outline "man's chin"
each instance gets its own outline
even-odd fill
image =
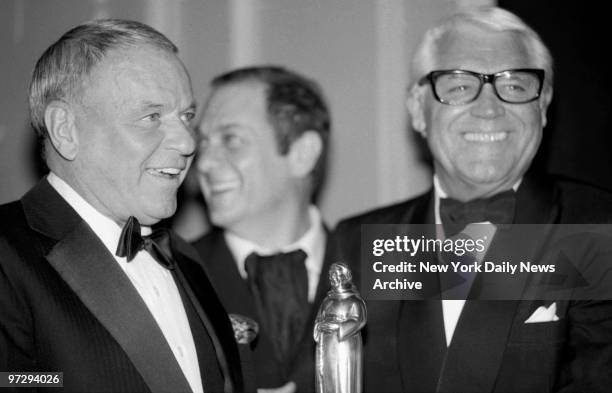
[[[499,192],[505,191],[513,187],[514,184],[518,182],[519,179],[514,180],[510,177],[500,178],[473,178],[469,180],[468,184],[470,184],[472,189],[478,192],[478,194],[484,197],[490,196],[495,194]]]
[[[141,225],[150,226],[154,225],[163,220],[172,217],[176,212],[177,208],[177,204],[175,203],[171,205],[156,207],[156,208],[144,211],[136,217],[139,221]]]

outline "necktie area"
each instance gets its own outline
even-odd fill
[[[469,223],[490,222],[497,226],[507,224],[511,224],[514,220],[516,200],[516,194],[513,190],[509,190],[488,198],[477,199],[466,202],[462,202],[449,198],[440,199],[440,217],[447,237],[454,236],[464,229]]]
[[[164,228],[156,229],[150,235],[142,236],[140,223],[135,217],[131,216],[123,227],[116,252],[117,257],[126,257],[128,262],[132,261],[139,251],[144,250],[148,252],[160,265],[169,270],[174,270],[175,263],[172,254],[170,244],[170,233]]]
[[[255,301],[258,316],[263,327],[262,331],[271,341],[277,360],[288,367],[303,332],[308,316],[309,305],[308,300],[308,279],[305,265],[306,253],[300,249],[292,252],[263,256],[253,253],[248,256],[245,261],[245,268],[248,274],[248,284]]]

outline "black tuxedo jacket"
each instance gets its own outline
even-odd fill
[[[140,296],[111,254],[91,229],[46,180],[42,180],[20,200],[0,207],[0,371],[50,371],[63,372],[64,391],[77,392],[191,392],[190,387],[160,329]],[[192,248],[177,237],[172,237],[172,248],[178,266],[173,274],[182,298],[194,338],[205,392],[242,391],[240,363],[231,325]]]
[[[417,301],[367,301],[368,323],[365,329],[364,392],[493,392],[612,391],[612,301],[557,301],[558,321],[524,324],[525,320],[544,302],[531,300],[466,301],[450,346],[446,346],[441,300]],[[517,210],[514,223],[527,224],[570,223],[610,223],[612,218],[612,196],[587,186],[569,183],[549,184],[525,178],[517,192]],[[340,258],[351,263],[359,281],[361,224],[434,224],[433,194],[431,190],[414,199],[342,221],[335,232]],[[503,232],[498,231],[487,253],[496,252],[495,246],[503,243]],[[527,240],[535,251],[543,240],[535,236]]]
[[[327,274],[330,264],[334,262],[332,253],[333,243],[328,234],[327,243],[322,272],[317,289],[315,299],[309,311],[309,318],[304,331],[300,340],[299,348],[293,357],[291,364],[287,365],[280,364],[275,358],[271,343],[265,334],[260,333],[258,337],[252,344],[252,359],[255,365],[257,388],[279,387],[292,380],[297,383],[297,392],[311,392],[315,391],[314,372],[314,361],[315,343],[313,337],[314,322],[318,308],[330,288]],[[247,281],[242,278],[239,272],[235,261],[225,241],[223,230],[214,227],[210,232],[194,243],[204,263],[208,275],[225,308],[228,312],[247,316],[257,321],[258,319],[253,298],[248,287]]]

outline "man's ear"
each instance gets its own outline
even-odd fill
[[[426,138],[426,131],[425,108],[424,102],[425,96],[425,89],[421,86],[415,85],[409,91],[406,103],[411,120],[412,128],[422,136]]]
[[[312,172],[323,150],[323,141],[321,135],[315,131],[311,130],[305,132],[291,144],[289,151],[287,154],[290,168],[292,174],[297,177],[306,177]]]
[[[45,109],[44,118],[45,124],[48,131],[50,141],[58,153],[65,159],[71,161],[75,159],[78,151],[78,137],[75,125],[75,117],[72,109],[69,104],[57,100],[49,103]]]
[[[553,94],[553,90],[552,86],[545,86],[543,90],[542,95],[538,102],[540,108],[542,128],[546,127],[547,121],[547,110],[552,100]]]

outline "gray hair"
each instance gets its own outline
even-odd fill
[[[437,48],[438,42],[445,34],[462,26],[469,25],[476,26],[498,32],[512,32],[518,34],[526,45],[530,56],[537,67],[545,70],[545,86],[552,87],[553,73],[553,60],[550,52],[537,33],[516,15],[502,8],[486,6],[469,9],[455,14],[446,19],[440,24],[429,29],[415,52],[412,63],[412,83],[416,84],[421,77],[433,70],[436,56],[438,52]]]
[[[87,22],[71,29],[50,46],[42,55],[37,62],[33,72],[29,90],[30,123],[40,139],[45,138],[47,134],[47,130],[44,120],[45,107],[53,100],[71,100],[75,99],[84,80],[89,74],[93,67],[100,63],[109,52],[116,49],[139,45],[150,45],[161,50],[176,54],[179,50],[170,40],[161,33],[151,27],[140,22],[116,19],[101,19]]]

